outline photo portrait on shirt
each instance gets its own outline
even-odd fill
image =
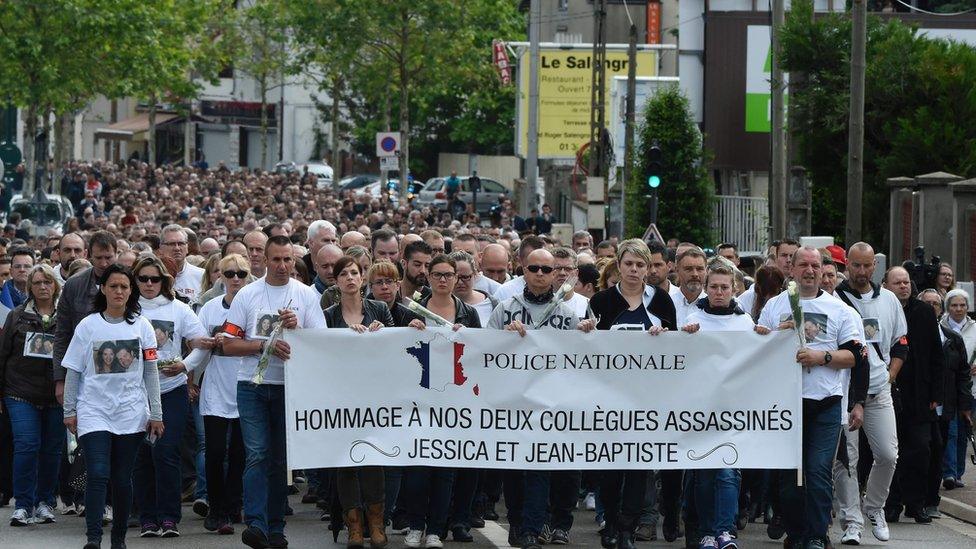
[[[163,357],[175,356],[179,352],[174,347],[173,335],[175,331],[175,324],[173,321],[152,319],[150,321],[153,327],[156,338],[157,348],[159,355]]]
[[[209,327],[209,332],[211,337],[216,337],[224,332],[223,328],[223,324],[218,325]],[[217,356],[225,356],[223,350],[222,346],[215,346],[211,351],[212,355]]]
[[[878,318],[863,318],[863,327],[866,341],[870,343],[880,343],[880,324]]]
[[[112,374],[129,372],[140,364],[139,339],[129,339],[127,340],[107,340],[94,342],[93,347],[95,374]]]
[[[803,330],[806,342],[810,343],[827,338],[828,315],[820,313],[804,313],[803,318],[804,323]]]
[[[41,358],[53,358],[53,348],[54,334],[27,332],[23,354],[25,356]]]
[[[276,312],[266,311],[259,311],[255,321],[254,338],[266,338],[270,337],[272,331],[280,316]]]

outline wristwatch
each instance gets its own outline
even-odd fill
[[[829,351],[825,351],[824,356],[824,361],[823,365],[829,365],[832,360],[832,356],[830,352]]]

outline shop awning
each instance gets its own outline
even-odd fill
[[[95,130],[95,139],[103,139],[127,141],[140,141],[148,139],[145,135],[149,128],[149,117],[148,113],[141,113],[134,116],[112,124],[106,127]],[[179,115],[174,113],[157,113],[155,118],[156,126],[159,127],[183,118]]]

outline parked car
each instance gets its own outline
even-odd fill
[[[324,162],[311,162],[297,166],[298,171],[303,174],[307,172],[316,176],[318,189],[328,188],[332,186],[334,174],[333,168]]]
[[[441,211],[447,211],[448,207],[446,188],[446,177],[436,177],[428,180],[414,202],[417,207],[433,207]],[[493,205],[498,204],[500,196],[508,197],[510,193],[503,185],[495,180],[485,177],[479,177],[481,181],[481,187],[477,196],[477,213],[482,214],[487,214]],[[460,176],[461,188],[456,200],[454,216],[464,211],[467,205],[472,203],[473,195],[468,184],[469,176]]]
[[[339,181],[339,187],[341,191],[354,190],[358,189],[379,181],[379,176],[368,174],[357,174],[345,177]]]
[[[45,236],[48,230],[53,229],[63,231],[69,219],[74,215],[73,206],[68,198],[59,194],[48,194],[37,188],[29,198],[19,194],[12,197],[9,208],[10,213],[16,212],[20,214],[21,218],[32,222],[30,233],[32,237]],[[10,216],[6,211],[0,215],[0,223],[5,223]]]

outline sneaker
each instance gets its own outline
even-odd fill
[[[56,522],[53,508],[48,503],[40,503],[37,507],[34,514],[34,522],[37,524],[48,524]]]
[[[948,490],[952,490],[956,488],[955,481],[955,477],[943,477],[943,485],[944,489]]]
[[[944,517],[939,510],[938,506],[930,506],[924,508],[924,513],[928,516],[934,519],[940,519]]]
[[[555,545],[568,545],[570,542],[568,532],[565,530],[557,528],[552,530],[550,542]]]
[[[438,535],[434,534],[430,534],[426,536],[424,542],[424,546],[428,549],[443,549],[443,543],[441,539]]]
[[[101,547],[100,543],[89,541],[84,545],[83,549],[101,549]]]
[[[549,524],[544,524],[540,533],[537,537],[538,545],[545,545],[551,542],[552,536],[552,530]]]
[[[526,533],[521,536],[519,542],[519,547],[522,549],[541,549],[541,546],[538,542],[538,535]]]
[[[218,535],[234,535],[234,527],[230,524],[226,522],[220,525],[216,531]]]
[[[10,520],[10,525],[14,527],[19,527],[28,526],[33,523],[33,519],[30,515],[26,509],[21,509],[17,508],[13,513]]]
[[[286,549],[288,546],[288,542],[286,537],[284,533],[276,532],[269,535],[269,548],[274,549]]]
[[[718,544],[715,537],[711,536],[704,536],[699,543],[699,549],[718,549]]]
[[[72,516],[77,515],[77,507],[73,504],[66,504],[61,512],[62,516]]]
[[[410,532],[409,524],[405,517],[399,516],[393,517],[391,529],[392,533],[400,535],[406,535]]]
[[[592,491],[586,494],[584,501],[584,506],[586,510],[592,511],[596,509],[595,495]]]
[[[719,549],[738,549],[736,538],[726,531],[721,533],[716,539]]]
[[[214,514],[211,514],[206,517],[204,521],[204,526],[205,530],[212,532],[216,531],[222,523],[226,522],[223,517],[219,517]]]
[[[841,539],[842,545],[860,545],[861,529],[857,526],[852,524],[847,526]]]
[[[785,529],[779,516],[773,513],[767,524],[767,535],[770,539],[777,540],[781,539],[785,533]]]
[[[258,528],[250,525],[242,534],[242,542],[253,549],[267,549],[269,546],[269,542],[267,536]]]
[[[139,536],[145,538],[152,538],[159,537],[161,533],[159,526],[155,523],[151,522],[147,522],[142,524]]]
[[[161,527],[161,532],[160,537],[165,538],[179,537],[180,533],[177,526],[175,522],[171,521],[163,521]]]
[[[450,531],[452,538],[455,542],[473,542],[474,539],[470,532],[468,527],[462,524],[458,524],[451,528]]]
[[[920,508],[916,509],[906,509],[905,513],[906,517],[914,519],[915,522],[919,524],[928,524],[932,522],[932,517],[927,514],[923,509]]]
[[[83,503],[75,503],[74,506],[77,516],[82,517],[86,516],[85,515],[85,507]]]
[[[652,541],[656,541],[657,537],[656,532],[656,525],[640,525],[635,532],[635,540],[643,542]]]
[[[210,507],[207,500],[202,498],[198,498],[193,502],[192,510],[199,516],[203,517],[207,517],[209,514]]]
[[[420,548],[423,543],[423,531],[410,529],[405,537],[404,542],[407,547],[414,548]]]
[[[103,512],[103,525],[107,525],[112,522],[113,518],[113,514],[112,507],[108,505],[106,505]]]
[[[881,541],[888,541],[890,538],[890,532],[885,517],[884,510],[879,509],[869,515],[869,519],[872,525],[872,532],[875,538]]]
[[[826,549],[825,543],[823,539],[817,538],[811,538],[813,539],[808,539],[803,547],[805,549]]]

